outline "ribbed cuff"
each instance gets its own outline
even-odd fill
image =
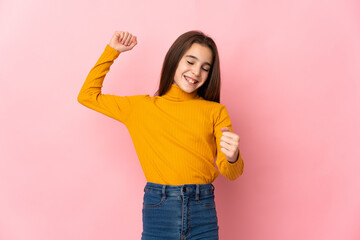
[[[110,46],[108,45],[110,44],[107,44],[105,50],[105,52],[112,56],[112,57],[117,58],[120,54],[120,52]]]
[[[237,160],[233,162],[227,161],[231,164],[234,164],[238,162],[240,158],[240,149],[238,152]]]

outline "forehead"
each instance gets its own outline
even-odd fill
[[[212,52],[210,48],[204,45],[199,44],[197,43],[193,43],[190,48],[185,52],[184,56],[185,58],[188,54],[189,55],[196,57],[200,62],[204,62],[212,63]]]

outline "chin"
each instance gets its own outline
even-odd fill
[[[184,85],[186,86],[181,86],[181,89],[186,92],[189,93],[193,93],[191,92],[198,91],[196,90],[200,87],[193,88],[195,87],[190,87],[185,84]]]

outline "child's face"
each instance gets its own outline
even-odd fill
[[[196,43],[194,43],[185,53],[183,57],[180,60],[174,76],[174,83],[180,87],[184,91],[190,93],[196,90],[204,84],[207,78],[212,65],[212,52],[210,48],[206,46]]]

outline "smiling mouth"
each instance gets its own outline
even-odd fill
[[[198,81],[191,78],[187,76],[184,76],[185,80],[192,84],[197,84],[198,82]]]

